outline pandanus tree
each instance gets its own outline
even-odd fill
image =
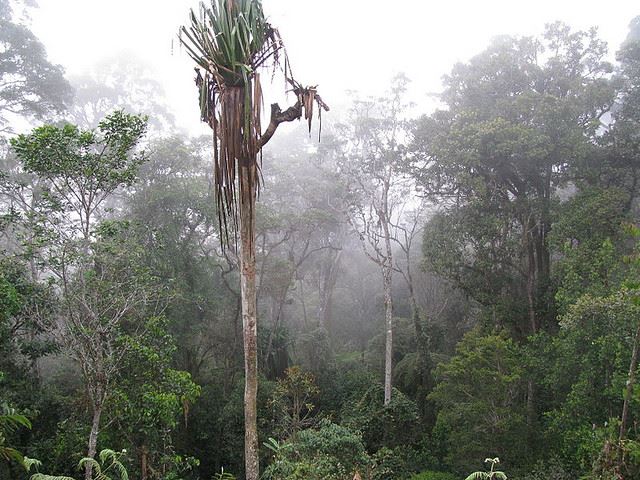
[[[318,105],[318,112],[329,109],[317,94],[315,86],[304,88],[293,79],[280,33],[268,23],[259,0],[212,0],[208,6],[201,2],[198,13],[191,11],[189,25],[180,28],[180,41],[196,64],[196,82],[199,92],[201,119],[213,129],[214,171],[215,195],[223,245],[230,244],[230,232],[235,245],[240,244],[240,266],[245,374],[244,409],[245,419],[245,467],[247,480],[257,480],[259,473],[256,407],[257,389],[257,326],[255,232],[255,206],[260,184],[261,150],[271,138],[281,123],[300,119],[303,115],[311,127],[314,105]],[[277,103],[272,104],[269,124],[263,133],[261,126],[262,89],[259,70],[266,68],[281,70],[296,99],[295,104],[283,111]]]

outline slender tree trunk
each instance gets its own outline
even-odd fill
[[[526,283],[528,312],[530,327],[530,334],[535,335],[538,331],[538,325],[536,313],[536,306],[535,302],[536,296],[536,259],[532,236],[532,227],[528,221],[526,227],[526,242],[528,263],[527,268],[527,276]],[[534,381],[530,378],[527,383],[527,399],[526,406],[528,430],[528,435],[532,437],[536,418],[536,410],[535,406],[536,398],[536,391]]]
[[[393,348],[393,313],[392,290],[393,260],[391,242],[389,196],[391,169],[388,168],[383,186],[381,208],[378,212],[379,220],[381,224],[384,238],[384,243],[385,251],[382,260],[383,287],[385,310],[385,327],[386,331],[385,348],[385,371],[384,394],[384,405],[389,405],[391,398],[392,390]]]
[[[428,338],[423,326],[415,294],[414,283],[411,267],[410,251],[408,247],[405,251],[405,256],[407,264],[405,277],[409,293],[409,297],[413,322],[416,335],[417,355],[417,361],[419,377],[421,382],[421,386],[424,386],[424,374],[427,366],[428,346]]]
[[[147,480],[148,478],[148,454],[149,452],[147,447],[143,445],[141,449],[141,480]]]
[[[308,326],[308,318],[305,299],[304,286],[304,280],[299,278],[298,282],[300,291],[300,300],[303,312],[303,319],[305,328],[309,327]]]
[[[531,332],[531,334],[535,334],[538,330],[536,317],[535,304],[535,275],[536,271],[535,264],[535,256],[533,246],[529,237],[527,246],[528,254],[528,262],[526,283],[528,314]]]
[[[321,326],[326,329],[331,339],[333,332],[332,312],[333,302],[333,295],[340,266],[340,261],[342,254],[342,249],[336,253],[329,251],[327,254],[328,258],[322,268],[322,277],[320,280],[320,298],[318,312],[318,321]]]
[[[91,429],[88,442],[88,446],[87,457],[91,458],[95,458],[97,446],[97,440],[99,432],[102,409],[102,405],[103,404],[99,403],[93,406],[93,417]],[[85,480],[92,480],[92,467],[91,463],[87,463],[85,467]]]
[[[534,381],[530,378],[527,383],[527,422],[531,432],[534,426],[536,418],[535,397],[535,393],[536,391]]]
[[[257,416],[257,391],[258,387],[257,360],[257,317],[256,294],[255,226],[255,209],[257,185],[257,173],[254,165],[245,165],[240,167],[239,177],[240,185],[240,202],[239,209],[241,246],[240,257],[241,288],[245,369],[244,413],[245,417],[245,460],[246,480],[258,480],[259,475]]]
[[[620,443],[626,438],[627,427],[629,412],[629,405],[635,384],[635,372],[637,368],[638,360],[638,355],[640,347],[640,325],[639,325],[635,335],[634,340],[631,360],[630,364],[623,405],[619,435]]]
[[[392,385],[392,366],[393,344],[393,310],[391,290],[392,284],[392,271],[390,266],[385,266],[383,274],[384,300],[385,308],[385,327],[386,331],[385,350],[385,371],[384,394],[384,405],[388,405],[391,399]]]
[[[389,187],[387,182],[384,189],[383,200],[384,211],[381,220],[384,235],[385,247],[385,257],[382,264],[383,276],[383,283],[385,310],[385,326],[386,330],[385,353],[385,386],[384,405],[388,405],[391,399],[392,388],[393,348],[393,313],[392,290],[393,259],[392,255],[391,238],[389,223],[388,191]]]

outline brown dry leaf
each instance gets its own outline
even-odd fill
[[[316,95],[316,91],[315,87],[309,87],[304,90],[303,99],[303,105],[305,119],[308,121],[309,134],[311,131],[312,120],[314,103]]]

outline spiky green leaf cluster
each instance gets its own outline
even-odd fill
[[[207,72],[213,75],[218,83],[230,86],[244,86],[251,75],[273,55],[277,61],[278,51],[283,47],[277,31],[266,21],[260,0],[211,0],[209,7],[204,2],[200,2],[199,15],[191,9],[190,16],[190,26],[180,28],[179,38],[193,60]]]

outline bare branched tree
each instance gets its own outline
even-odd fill
[[[362,250],[366,257],[379,266],[382,275],[385,311],[385,394],[384,404],[390,403],[392,393],[393,317],[392,283],[395,266],[393,257],[394,225],[398,223],[399,206],[404,204],[410,184],[410,180],[403,168],[407,130],[407,123],[401,116],[406,105],[401,101],[408,81],[405,76],[397,76],[389,99],[362,101],[355,104],[353,111],[354,116],[345,129],[345,150],[340,168],[348,180],[352,196],[347,216],[348,222],[359,237]]]

